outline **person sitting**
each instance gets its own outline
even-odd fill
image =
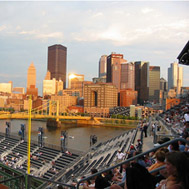
[[[125,157],[125,153],[121,152],[121,150],[118,150],[118,151],[116,155],[116,159],[117,157],[116,162],[117,163],[121,163],[119,162],[123,161],[124,157]]]
[[[105,188],[110,186],[110,184],[101,174],[99,175],[94,177],[95,183],[95,184],[94,188],[98,189],[99,188],[100,189]],[[98,170],[94,168],[92,169],[91,170],[91,174],[94,174],[98,172]]]
[[[161,181],[159,186],[155,189],[188,189],[189,187],[189,171],[188,173],[189,167],[189,160],[185,154],[181,152],[168,152],[166,155],[165,161],[166,163],[167,179],[165,179]]]
[[[146,168],[137,163],[132,163],[132,166],[126,168],[126,176],[125,189],[154,189],[153,177],[152,177]]]
[[[165,161],[164,163],[165,157],[165,152],[164,152],[160,150],[158,150],[155,154],[156,163],[152,164],[148,169],[148,171],[153,171],[151,170],[157,169],[157,168],[162,166],[165,165]],[[155,173],[150,173],[155,176],[156,174],[157,176],[157,172],[153,172]]]

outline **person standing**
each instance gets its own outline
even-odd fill
[[[144,130],[145,137],[147,137],[147,131],[148,127],[146,122],[143,127],[143,132]]]

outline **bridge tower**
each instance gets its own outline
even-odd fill
[[[59,101],[57,99],[56,103],[57,107],[56,112],[56,117],[57,115],[56,121],[59,122]]]
[[[53,115],[52,114],[52,103],[50,99],[49,101],[49,116]]]

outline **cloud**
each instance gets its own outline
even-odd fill
[[[147,14],[153,12],[153,9],[149,8],[144,8],[140,11],[144,14]]]
[[[94,18],[103,16],[103,13],[102,12],[99,12],[95,13],[92,17]]]
[[[5,79],[16,78],[22,78],[23,76],[19,74],[13,74],[9,75],[11,74],[0,73],[0,77]]]
[[[6,29],[7,27],[5,25],[1,25],[3,26],[0,26],[0,32]]]
[[[60,40],[64,39],[63,38],[63,33],[61,32],[53,32],[45,33],[44,31],[44,33],[34,30],[32,31],[22,31],[18,33],[21,35],[30,36],[34,36],[32,37],[43,40],[48,40],[50,38],[54,38]]]

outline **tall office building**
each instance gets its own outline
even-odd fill
[[[150,66],[149,69],[149,101],[156,103],[159,103],[160,89],[160,67],[158,66]]]
[[[134,63],[130,62],[132,63],[122,63],[121,66],[121,90],[126,89],[130,89],[135,90],[135,68]]]
[[[67,58],[67,48],[61,45],[53,45],[48,47],[48,71],[50,71],[51,75],[51,79],[55,78],[57,81],[62,80],[64,84],[64,88],[66,88],[66,72],[67,62],[66,64]]]
[[[58,94],[58,92],[63,90],[63,84],[62,80],[57,81],[55,78],[51,79],[49,78],[51,78],[50,75],[51,75],[49,71],[48,70],[44,80],[43,81],[43,96],[50,95]]]
[[[69,79],[68,82],[68,88],[71,89],[75,89],[79,90],[80,94],[80,97],[84,96],[83,95],[83,89],[84,75],[82,74],[69,74],[68,79]]]
[[[181,88],[183,84],[183,68],[178,66],[178,63],[174,62],[176,63],[171,63],[170,68],[168,68],[168,90],[172,89],[176,89],[177,90],[177,94],[180,94]]]
[[[102,55],[99,61],[99,78],[106,78],[107,70],[107,55]]]
[[[167,95],[168,89],[168,83],[164,78],[160,78],[160,104],[164,110],[165,108],[163,107],[165,107]]]
[[[167,91],[168,89],[168,83],[164,78],[160,78],[160,90]]]
[[[138,102],[139,104],[143,104],[144,102],[149,100],[149,62],[148,62],[139,61],[135,62],[135,89],[138,93]]]
[[[29,67],[28,69],[27,76],[27,95],[32,95],[37,97],[38,95],[38,89],[36,87],[36,69],[33,63],[34,62],[32,62]]]
[[[33,63],[34,62],[32,62],[29,67],[28,69],[27,76],[27,88],[31,88],[31,86],[34,86],[35,88],[36,84],[36,69]]]
[[[111,83],[115,85],[118,89],[118,94],[120,91],[121,75],[121,63],[125,63],[128,61],[124,59],[123,60],[123,56],[124,55],[120,54],[113,53],[107,57],[107,76],[106,81],[107,83]]]

